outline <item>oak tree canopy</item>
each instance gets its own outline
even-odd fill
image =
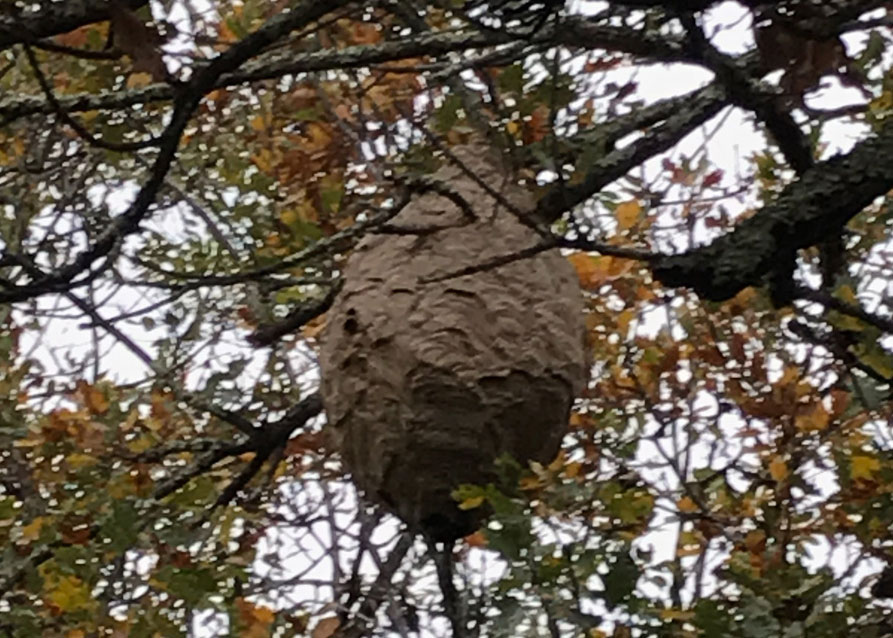
[[[891,635],[893,484],[890,220],[893,156],[890,2],[870,0],[709,1],[609,0],[156,0],[8,1],[0,8],[0,634],[14,636],[660,636],[823,637]],[[420,538],[414,525],[445,509],[457,517],[444,545]],[[431,423],[430,439],[396,439],[388,424]],[[384,355],[398,335],[413,360]],[[395,458],[409,459],[400,474],[388,470]],[[460,456],[480,472],[456,472]]]

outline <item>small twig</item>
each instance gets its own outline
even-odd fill
[[[259,326],[247,339],[250,344],[259,347],[272,345],[285,335],[293,333],[310,321],[326,312],[331,306],[342,286],[341,280],[335,280],[330,287],[328,292],[322,297],[305,301],[292,310],[284,319]]]
[[[893,320],[872,314],[858,306],[842,301],[823,291],[809,289],[798,285],[795,289],[795,297],[821,304],[825,307],[859,319],[887,333],[893,333]]]
[[[91,50],[57,44],[49,40],[39,40],[32,43],[34,48],[71,56],[83,59],[102,60],[119,60],[123,55],[121,51],[116,49],[100,50]]]
[[[444,612],[450,624],[454,638],[469,638],[465,609],[462,605],[453,580],[452,555],[455,541],[445,542],[442,548],[438,548],[436,542],[427,537],[426,541],[436,569],[439,584],[443,599]]]
[[[366,623],[373,618],[378,608],[387,598],[387,592],[390,587],[395,574],[413,543],[414,537],[410,532],[404,532],[384,563],[380,567],[378,575],[357,612],[341,629],[338,634],[338,638],[361,638],[368,635]]]

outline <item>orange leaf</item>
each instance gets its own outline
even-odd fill
[[[311,633],[311,638],[330,638],[334,636],[340,625],[340,622],[338,618],[334,616],[330,616],[322,619],[319,621]]]
[[[467,545],[471,547],[487,547],[487,540],[485,534],[479,530],[465,537],[464,539]]]
[[[88,34],[93,25],[86,25],[69,32],[55,36],[54,40],[60,45],[75,48],[82,48],[87,42]]]
[[[745,535],[744,543],[745,547],[751,552],[756,553],[762,552],[765,548],[766,538],[766,534],[761,530],[752,530]]]
[[[795,424],[798,429],[804,432],[823,431],[829,426],[830,415],[821,401],[816,401],[808,406],[795,417]]]
[[[642,208],[641,204],[636,199],[621,203],[615,210],[615,216],[618,221],[620,230],[626,230],[632,228],[638,221]]]
[[[354,23],[352,30],[353,40],[355,44],[374,44],[381,41],[382,33],[378,25],[370,22],[371,23]]]
[[[779,456],[775,456],[769,464],[769,470],[770,474],[775,481],[782,481],[788,476],[789,472],[786,462]]]
[[[698,511],[699,509],[698,505],[688,496],[684,496],[677,501],[677,507],[680,512],[688,513],[692,513]]]
[[[250,120],[250,125],[253,130],[259,132],[263,131],[267,128],[264,116],[262,115],[257,115]]]

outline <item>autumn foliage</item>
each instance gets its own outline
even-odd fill
[[[633,0],[374,2],[84,0],[0,6],[0,635],[81,638],[96,636],[349,636],[879,638],[893,633],[893,441],[890,428],[893,363],[890,236],[893,151],[890,3],[871,0],[739,2]],[[371,270],[357,280],[383,332],[398,333],[440,359],[476,360],[460,348],[474,335],[489,349],[488,370],[516,370],[525,399],[554,384],[561,421],[575,393],[571,414],[541,444],[523,410],[499,421],[518,444],[547,448],[491,460],[476,432],[461,430],[463,454],[438,467],[406,436],[394,448],[413,462],[387,486],[418,495],[435,475],[473,479],[436,495],[479,527],[454,543],[437,543],[374,491],[376,482],[352,467],[331,424],[374,406],[395,429],[414,424],[401,370],[324,342],[327,335],[349,330],[351,254],[384,238],[397,238],[407,264],[427,245],[433,258],[457,259],[456,269],[420,283],[404,270]],[[512,292],[520,278],[448,315],[401,313],[398,299],[424,284],[434,300],[463,276],[501,277],[555,262],[560,282]],[[511,337],[482,338],[468,317],[498,302],[532,318]],[[475,221],[451,246],[410,214],[421,200]],[[355,370],[373,360],[395,391],[370,399]],[[506,164],[498,179],[452,151],[472,144]],[[325,370],[350,401],[323,405],[318,358],[336,362]],[[593,365],[564,378],[542,364],[548,360]],[[495,209],[480,192],[496,200],[507,225],[480,223]],[[584,300],[561,306],[560,291],[580,286]],[[452,474],[453,465],[471,461],[488,467]],[[437,433],[458,431],[445,410]],[[375,456],[359,436],[351,454]]]

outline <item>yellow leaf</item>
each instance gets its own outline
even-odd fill
[[[73,629],[68,631],[65,635],[66,638],[86,638],[86,635],[84,631],[80,629]]]
[[[769,470],[770,474],[775,481],[782,481],[788,476],[789,472],[786,462],[779,456],[775,456],[769,464]]]
[[[107,412],[110,406],[109,402],[102,391],[94,386],[87,386],[84,390],[84,394],[86,406],[93,414],[103,414]]]
[[[470,510],[479,507],[483,504],[484,500],[484,496],[473,496],[475,497],[470,497],[464,500],[458,505],[459,509],[464,510]]]
[[[520,124],[516,121],[512,120],[506,124],[506,129],[508,133],[514,136],[517,135],[520,129]]]
[[[556,457],[547,467],[550,472],[556,473],[560,471],[564,466],[566,462],[566,454],[564,450],[560,450]]]
[[[251,160],[260,171],[265,173],[269,173],[271,169],[273,158],[272,154],[269,150],[264,148],[258,152],[251,155]]]
[[[280,219],[284,225],[290,226],[296,222],[300,219],[298,214],[296,210],[292,208],[284,210],[280,214]]]
[[[600,267],[603,262],[585,253],[575,253],[567,257],[576,271],[581,285],[585,289],[596,289],[603,283],[606,278],[607,272],[606,268]]]
[[[655,293],[650,289],[643,285],[639,285],[636,291],[636,296],[638,300],[643,301],[650,301],[656,299]]]
[[[695,614],[694,611],[678,609],[665,609],[660,612],[661,618],[665,620],[689,620],[693,618]]]
[[[800,379],[800,368],[796,366],[790,365],[785,368],[781,377],[773,384],[777,387],[783,387],[798,383]]]
[[[129,451],[135,454],[139,454],[151,448],[155,443],[155,439],[148,435],[142,435],[137,438],[132,440],[127,443],[127,447]]]
[[[637,264],[633,260],[603,256],[593,257],[585,253],[574,253],[567,258],[577,272],[580,283],[584,289],[595,290],[607,281],[617,278],[627,273]]]
[[[699,508],[695,502],[688,496],[684,496],[677,501],[677,507],[680,512],[689,513],[695,512],[699,510]]]
[[[22,528],[20,537],[23,541],[32,542],[38,539],[40,535],[40,532],[44,523],[43,517],[36,517],[32,522]]]
[[[542,485],[541,481],[538,477],[534,476],[526,476],[521,478],[519,482],[519,486],[521,490],[528,491],[539,489]]]
[[[266,124],[265,119],[262,115],[258,115],[250,120],[250,125],[252,129],[258,132],[264,131],[266,128]]]
[[[843,301],[858,306],[859,302],[854,290],[850,285],[845,284],[838,287],[834,290],[833,295]]]
[[[564,469],[564,474],[569,478],[574,478],[578,476],[581,470],[581,463],[577,462],[571,462],[566,465]]]
[[[747,287],[739,292],[730,300],[726,302],[732,310],[747,308],[751,305],[753,298],[757,295],[756,290],[752,287]]]
[[[859,319],[850,315],[832,311],[828,315],[828,320],[831,325],[841,330],[858,333],[863,332],[868,328],[868,324],[864,323]]]
[[[66,459],[67,465],[73,469],[78,469],[94,465],[97,463],[97,459],[91,455],[79,453],[71,453]]]
[[[628,309],[621,312],[617,319],[618,333],[621,335],[626,335],[630,324],[637,314],[633,309]]]
[[[239,635],[243,638],[267,638],[270,634],[270,626],[275,619],[275,614],[273,610],[267,607],[255,605],[243,598],[237,598],[235,603],[238,610],[242,626],[242,630]]]
[[[262,606],[257,606],[254,610],[254,618],[259,622],[266,624],[271,624],[275,618],[275,614],[273,610],[268,607]]]
[[[874,472],[880,469],[880,462],[876,457],[864,455],[852,456],[851,465],[851,477],[855,480],[863,479],[867,480],[871,480]]]
[[[326,326],[326,315],[324,314],[304,325],[300,332],[305,339],[312,339],[319,335]]]
[[[318,151],[326,148],[330,146],[333,140],[331,128],[319,122],[312,122],[306,125],[306,136],[308,139],[305,147],[311,151]]]
[[[872,349],[864,354],[859,353],[859,358],[861,362],[869,366],[880,375],[888,379],[893,377],[893,360],[881,347]]]
[[[626,230],[631,228],[635,225],[639,218],[642,208],[641,204],[636,199],[619,204],[615,210],[615,214],[620,230]]]
[[[54,580],[47,597],[50,603],[52,604],[63,612],[71,612],[84,609],[92,605],[93,599],[89,587],[80,579],[75,576],[63,576],[57,580]]]
[[[630,272],[637,262],[633,260],[608,256],[600,258],[606,260],[607,260],[607,270],[609,279],[615,279]]]
[[[795,424],[798,429],[804,432],[821,431],[825,430],[829,424],[830,416],[828,412],[821,401],[818,401],[808,406],[808,408],[797,415],[795,419]]]

